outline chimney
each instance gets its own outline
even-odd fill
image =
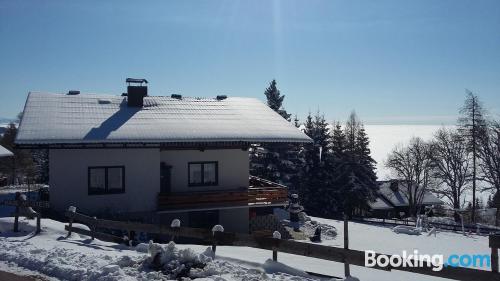
[[[142,107],[143,105],[144,97],[147,96],[147,86],[142,84],[148,84],[148,81],[145,79],[126,78],[127,88],[127,105],[130,107]]]

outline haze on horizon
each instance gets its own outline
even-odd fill
[[[0,93],[0,117],[13,118],[22,110],[28,91],[61,92],[76,90],[84,92],[120,94],[125,90],[125,77],[147,78],[150,82],[150,94],[157,95],[214,96],[220,94],[264,98],[263,93],[270,80],[276,79],[285,99],[285,109],[303,120],[308,112],[322,111],[328,120],[345,120],[353,108],[367,124],[454,124],[467,88],[478,94],[488,110],[496,119],[500,111],[500,35],[500,1],[375,1],[239,1],[150,1],[146,2],[112,1],[14,1],[0,0]]]

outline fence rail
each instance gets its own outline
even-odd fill
[[[196,238],[213,245],[214,250],[216,245],[223,245],[244,246],[273,251],[273,257],[277,257],[277,251],[281,252],[291,254],[355,265],[365,267],[365,255],[364,251],[340,248],[290,240],[285,240],[262,236],[247,234],[219,232],[213,232],[208,229],[204,229],[184,227],[170,227],[170,226],[106,220],[99,219],[74,212],[67,211],[66,215],[70,220],[69,225],[65,227],[69,233],[74,232],[108,241],[119,243],[125,241],[121,238],[113,235],[97,232],[98,228],[111,229],[115,229],[125,231],[139,231],[153,234],[168,235],[172,237],[177,237]],[[500,275],[496,272],[470,268],[452,267],[444,267],[442,271],[433,271],[432,266],[416,267],[403,267],[393,268],[388,266],[386,267],[372,267],[375,269],[388,271],[395,270],[465,281],[490,280],[500,280]],[[76,221],[88,225],[91,231],[71,226]],[[491,268],[498,269],[498,263]],[[492,257],[493,262],[495,257]]]
[[[362,222],[375,223],[387,225],[395,225],[393,226],[401,225],[416,226],[416,222],[414,220],[402,219],[394,219],[396,218],[389,219],[367,218],[357,217],[352,220]],[[475,232],[479,229],[480,233],[485,234],[489,234],[497,232],[500,232],[500,228],[495,228],[482,225],[476,225],[464,224],[464,230],[467,232]],[[430,227],[435,227],[439,229],[460,232],[462,231],[462,226],[458,224],[451,224],[435,222],[429,221],[428,223]]]
[[[36,218],[36,234],[40,233],[41,229],[41,214],[29,208],[49,208],[50,206],[48,201],[43,201],[21,200],[5,200],[0,203],[0,205],[11,206],[15,207],[15,211],[11,215],[14,216],[14,220],[13,231],[18,233],[19,229],[19,216],[23,216],[31,218]]]

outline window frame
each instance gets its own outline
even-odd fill
[[[218,186],[219,182],[219,168],[218,161],[197,161],[195,162],[188,162],[188,185],[189,187],[210,186]],[[203,164],[215,164],[215,182],[213,183],[205,183],[204,177],[204,173],[205,165]],[[191,165],[193,164],[201,164],[201,183],[192,183],[191,180]]]
[[[99,195],[116,194],[120,194],[125,193],[125,166],[123,165],[121,166],[88,166],[88,172],[87,176],[88,186],[88,195]],[[108,170],[110,169],[114,169],[115,168],[120,168],[122,171],[122,188],[120,189],[114,188],[111,190],[109,190],[108,174]],[[104,178],[105,182],[104,187],[104,191],[97,191],[97,189],[91,187],[91,179],[90,181],[91,174],[91,170],[94,169],[104,169]]]

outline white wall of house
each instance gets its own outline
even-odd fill
[[[144,212],[156,210],[160,183],[160,156],[159,149],[51,149],[49,153],[50,197],[50,203],[56,210],[65,210],[68,206],[73,205],[83,212],[91,213],[108,212]],[[88,195],[88,170],[89,166],[125,166],[125,193],[118,194]]]
[[[164,162],[172,167],[171,172],[171,180],[172,192],[181,192],[211,190],[228,190],[248,187],[249,167],[249,156],[247,151],[239,149],[201,150],[169,150],[161,151],[157,149],[53,149],[49,151],[50,199],[51,204],[56,210],[63,211],[72,205],[77,207],[79,211],[86,213],[128,213],[155,212],[157,208],[158,193],[160,192],[160,163]],[[116,194],[89,195],[88,184],[88,168],[97,166],[125,166],[125,193]],[[218,186],[202,186],[192,187],[188,185],[188,162],[218,161]],[[243,232],[248,232],[248,224],[249,208],[236,208],[234,209],[220,209],[219,214],[219,221],[228,231]],[[172,218],[181,218],[184,225],[189,224],[187,213],[175,213],[168,215],[160,215],[160,222],[169,224]]]
[[[249,169],[249,154],[247,150],[237,149],[228,149],[208,150],[203,151],[197,150],[167,150],[161,151],[160,159],[168,165],[172,166],[171,174],[172,176],[172,192],[180,192],[210,190],[228,190],[248,187]],[[194,187],[188,185],[188,162],[199,162],[202,161],[218,161],[218,185],[214,186],[200,186]]]

